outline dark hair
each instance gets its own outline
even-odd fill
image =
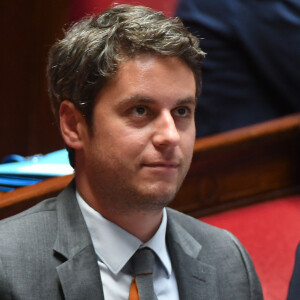
[[[94,100],[102,88],[116,73],[121,62],[129,59],[139,54],[150,53],[154,55],[178,57],[185,61],[194,73],[198,95],[201,89],[201,69],[204,53],[199,46],[199,40],[188,32],[179,18],[168,18],[161,13],[146,7],[128,5],[124,4],[116,6],[98,15],[85,18],[71,26],[65,33],[64,38],[56,42],[50,50],[47,74],[48,72],[49,91],[52,102],[52,108],[57,119],[60,103],[64,100],[69,100],[75,105],[85,118],[88,126],[92,128]]]

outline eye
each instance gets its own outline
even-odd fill
[[[138,116],[142,116],[146,114],[147,111],[145,107],[143,106],[138,106],[133,109],[134,114]]]
[[[174,112],[176,116],[183,117],[189,116],[187,115],[190,113],[190,109],[186,107],[178,107],[180,108],[176,108]]]

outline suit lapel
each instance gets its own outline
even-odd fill
[[[203,299],[218,300],[217,279],[216,271],[214,267],[201,262],[200,259],[201,246],[176,220],[173,216],[168,213],[167,239],[167,243],[175,273],[179,292],[180,299],[199,300]]]
[[[89,233],[74,194],[74,189],[71,185],[59,195],[57,201],[57,236],[54,247],[55,255],[65,261],[57,267],[58,274],[62,288],[62,291],[66,300],[95,299],[104,300],[102,285],[97,259]]]

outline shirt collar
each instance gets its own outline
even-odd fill
[[[115,274],[119,273],[137,249],[144,247],[149,247],[155,252],[167,273],[168,277],[171,275],[172,269],[171,261],[167,250],[166,241],[167,214],[165,208],[163,211],[163,216],[161,224],[154,236],[147,242],[143,244],[140,240],[114,223],[104,218],[102,215],[87,204],[76,190],[76,197],[86,223],[89,230],[95,251],[99,259]]]

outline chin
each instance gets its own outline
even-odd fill
[[[145,208],[147,208],[153,210],[161,209],[167,206],[171,203],[175,196],[177,192],[177,190],[173,189],[166,190],[165,188],[161,188],[159,189],[144,191],[140,194],[139,204]]]

